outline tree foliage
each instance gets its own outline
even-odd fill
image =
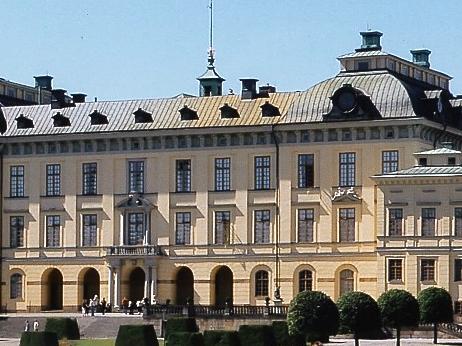
[[[299,335],[306,336],[308,341],[316,341],[314,340],[326,341],[330,335],[336,335],[339,325],[339,312],[334,302],[325,293],[314,291],[305,291],[298,294],[291,302],[289,308],[287,317],[289,333],[291,335]]]
[[[380,296],[377,302],[381,313],[383,324],[390,327],[396,328],[417,326],[419,319],[419,306],[417,300],[408,291],[397,289],[391,289]]]
[[[447,323],[453,321],[453,313],[452,299],[449,293],[445,289],[436,287],[430,287],[425,289],[420,292],[417,298],[420,310],[420,318],[421,322],[426,323]]]

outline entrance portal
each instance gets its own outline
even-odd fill
[[[183,267],[179,269],[176,278],[176,304],[181,305],[185,305],[189,299],[194,299],[194,279],[192,271],[188,267]]]
[[[129,300],[134,301],[143,300],[144,296],[145,276],[145,272],[140,267],[136,267],[131,273],[129,277]]]
[[[45,289],[47,290],[46,295],[46,303],[44,306],[46,310],[63,310],[63,278],[61,272],[57,269],[52,269],[49,273],[45,280],[44,285]]]
[[[231,270],[226,266],[222,266],[217,272],[215,276],[215,305],[218,307],[225,307],[226,300],[229,300],[232,304],[233,298],[233,274]]]
[[[96,294],[101,300],[100,293],[100,280],[99,273],[93,268],[89,268],[85,273],[83,280],[83,299],[87,300],[92,299]]]

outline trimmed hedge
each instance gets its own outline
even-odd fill
[[[204,333],[204,340],[205,346],[240,346],[239,335],[237,331],[212,330],[205,330]]]
[[[183,332],[188,333],[194,333],[199,331],[195,318],[185,317],[175,317],[167,320],[166,324],[165,335],[165,339],[168,339],[168,336],[172,333],[179,333]]]
[[[72,318],[47,318],[45,328],[45,332],[53,332],[57,334],[58,339],[78,340],[80,339],[79,327],[76,319]]]
[[[204,338],[202,334],[197,332],[193,333],[183,332],[172,332],[174,333],[170,333],[168,337],[166,342],[166,346],[204,346]]]
[[[120,325],[115,343],[115,346],[124,346],[128,345],[145,346],[159,346],[156,334],[153,325]]]
[[[21,336],[20,342],[20,346],[59,346],[58,338],[56,333],[50,332],[23,332]]]
[[[239,329],[239,338],[242,346],[276,346],[276,342],[274,336],[272,327],[267,325],[241,325]]]
[[[288,330],[288,326],[286,321],[273,321],[272,326],[275,339],[277,346],[305,346],[306,344],[303,336],[299,335],[289,335]]]

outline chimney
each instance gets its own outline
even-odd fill
[[[362,37],[362,43],[361,48],[357,49],[356,48],[356,52],[381,50],[382,49],[381,44],[381,39],[382,33],[378,31],[368,31],[364,32],[359,32]]]
[[[250,78],[242,78],[240,80],[242,84],[242,89],[241,98],[244,99],[254,99],[257,95],[257,87],[256,85],[258,81],[258,79]]]
[[[71,95],[75,104],[80,103],[85,103],[85,100],[87,95],[83,93],[73,93]]]
[[[268,84],[267,85],[261,86],[259,88],[259,94],[262,95],[267,95],[271,93],[276,93],[276,87]]]
[[[417,65],[423,67],[428,68],[430,67],[429,56],[431,53],[431,51],[427,49],[413,49],[415,50],[410,50],[410,51],[412,55],[412,59],[413,63]]]
[[[65,95],[67,91],[63,89],[53,89],[52,92],[53,99],[52,100],[52,108],[62,108],[66,106],[66,97]]]
[[[46,75],[44,76],[34,76],[35,82],[35,87],[37,88],[39,87],[43,89],[51,91],[52,89],[52,81],[53,77],[51,76]]]

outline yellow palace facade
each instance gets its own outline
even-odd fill
[[[236,304],[260,305],[278,289],[285,304],[302,289],[322,290],[335,299],[345,292],[358,289],[376,297],[393,285],[417,292],[422,288],[419,271],[430,262],[419,263],[422,252],[434,259],[432,280],[423,281],[450,289],[455,302],[459,299],[459,286],[452,273],[458,245],[454,232],[454,209],[462,199],[455,191],[452,200],[438,191],[457,190],[458,176],[427,189],[430,180],[421,179],[418,189],[434,190],[431,200],[419,200],[415,191],[395,173],[424,162],[413,154],[433,149],[437,143],[451,142],[456,149],[461,145],[460,100],[449,93],[450,77],[429,67],[427,50],[413,50],[413,62],[381,51],[379,32],[365,32],[361,49],[340,57],[341,73],[302,92],[278,92],[272,86],[257,87],[257,79],[242,79],[242,94],[221,95],[223,79],[216,73],[212,56],[206,73],[200,77],[200,97],[185,95],[167,99],[61,103],[57,100],[51,105],[2,107],[2,233],[1,308],[10,311],[75,310],[83,300],[97,294],[117,306],[125,296],[132,301],[155,295],[157,301],[183,304],[191,297],[195,304],[223,305],[228,298]],[[430,210],[420,214],[425,203],[434,204],[436,233],[419,234],[422,220],[429,221]],[[393,231],[390,239],[389,227],[401,222],[406,225],[404,233]],[[394,259],[401,259],[401,276],[389,276],[389,270],[400,271]],[[405,209],[399,219],[392,210],[400,206]],[[448,154],[456,159],[455,166],[460,165],[460,154]]]

